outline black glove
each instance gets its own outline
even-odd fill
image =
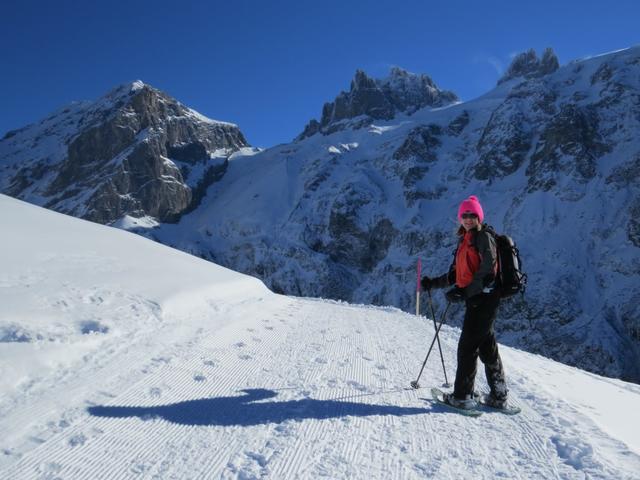
[[[430,290],[435,287],[434,286],[434,280],[431,278],[426,276],[421,279],[421,286],[424,291],[426,291]]]
[[[483,303],[485,294],[481,293],[475,295],[468,299],[468,305],[472,308],[476,308],[481,304]]]
[[[449,302],[454,303],[462,302],[465,300],[465,296],[463,288],[455,287],[447,291],[445,295],[446,297]]]

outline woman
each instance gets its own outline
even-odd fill
[[[423,277],[421,283],[423,289],[427,290],[456,285],[446,293],[446,298],[451,302],[466,302],[466,310],[457,353],[458,363],[453,393],[445,393],[444,400],[451,405],[460,408],[475,408],[474,387],[478,355],[484,364],[486,377],[491,391],[485,402],[497,408],[506,408],[508,395],[503,368],[493,328],[500,299],[499,293],[495,286],[495,279],[497,272],[497,256],[495,240],[482,223],[484,219],[483,210],[477,196],[471,196],[460,204],[458,212],[458,219],[461,225],[458,232],[460,238],[454,260],[447,274],[435,278]]]

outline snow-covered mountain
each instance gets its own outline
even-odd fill
[[[415,379],[434,331],[432,321],[396,310],[274,295],[260,281],[125,232],[65,216],[0,195],[3,224],[0,290],[0,479],[58,478],[93,479],[105,478],[370,479],[475,478],[556,478],[633,479],[640,470],[640,422],[635,412],[640,396],[640,386],[594,375],[532,354],[501,346],[513,403],[523,408],[516,418],[488,411],[472,420],[429,401],[427,387],[415,391],[407,386]],[[445,325],[440,335],[449,376],[453,375],[459,330]],[[443,376],[439,359],[431,358],[420,380],[423,386],[441,385]],[[479,375],[477,389],[487,389]]]
[[[41,122],[7,133],[0,142],[0,191],[52,209],[101,223],[108,223],[133,217],[140,223],[170,222],[197,206],[209,185],[225,173],[229,155],[248,146],[238,126],[209,119],[139,80],[116,88],[97,101],[74,103],[55,112]]]
[[[387,79],[374,80],[359,70],[349,90],[324,106],[320,121],[311,122],[295,141],[259,152],[245,149],[225,154],[224,168],[203,183],[198,200],[166,217],[158,217],[151,207],[124,214],[113,208],[100,218],[239,271],[257,276],[276,292],[414,309],[415,262],[422,257],[427,275],[445,272],[455,245],[455,215],[458,203],[472,193],[480,196],[488,223],[516,238],[530,280],[527,294],[502,305],[498,327],[500,341],[602,374],[640,382],[640,140],[640,48],[636,47],[559,66],[551,50],[538,59],[534,51],[517,56],[503,79],[484,96],[460,104],[453,93],[440,90],[429,78],[395,69]],[[95,220],[78,202],[76,210],[29,192],[46,192],[29,162],[22,163],[28,144],[37,125],[18,133],[0,141],[3,190],[20,198]],[[28,168],[33,182],[21,191],[18,172]],[[162,164],[183,166],[168,149]],[[81,158],[74,169],[84,171]],[[44,135],[38,145],[51,141]]]
[[[412,309],[416,259],[424,259],[426,275],[445,273],[455,246],[455,216],[459,202],[470,194],[478,194],[485,208],[487,222],[516,238],[530,282],[526,295],[503,304],[498,325],[501,341],[594,371],[640,381],[640,181],[640,48],[635,48],[572,63],[551,72],[516,58],[513,63],[526,63],[523,75],[501,81],[497,88],[479,99],[438,108],[426,108],[385,121],[359,115],[348,128],[325,135],[321,133],[247,157],[234,157],[225,176],[211,188],[201,207],[174,225],[164,225],[148,233],[158,240],[263,279],[273,290],[293,294]]]

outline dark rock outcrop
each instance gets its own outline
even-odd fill
[[[558,70],[559,64],[557,57],[551,48],[546,48],[543,53],[542,58],[539,59],[535,51],[531,49],[516,56],[512,61],[506,73],[498,82],[499,84],[517,77],[523,77],[523,79],[528,79],[542,77]]]
[[[5,138],[4,142],[14,142],[15,169],[6,191],[15,197],[31,199],[36,192],[40,203],[50,208],[101,223],[109,224],[127,215],[135,217],[150,216],[161,222],[174,222],[183,214],[197,207],[207,188],[224,174],[227,164],[226,157],[248,144],[236,125],[209,120],[165,94],[139,81],[115,89],[100,100],[77,108],[70,107],[50,117],[43,133],[35,134],[39,126],[23,129]],[[37,152],[39,143],[53,140],[59,141],[60,160],[54,163],[48,158],[24,158],[18,149],[23,143],[30,143],[31,149]],[[76,129],[66,130],[67,126],[75,122]],[[48,177],[43,181],[45,170]]]
[[[562,105],[560,112],[546,124],[533,153],[526,173],[529,178],[528,191],[541,190],[546,191],[555,185],[559,174],[570,175],[581,183],[585,183],[594,177],[596,173],[596,163],[599,158],[611,150],[611,146],[606,143],[599,133],[597,112],[592,109],[583,109],[572,104]]]
[[[452,92],[440,90],[429,76],[423,75],[416,75],[396,67],[391,70],[389,77],[380,80],[371,78],[363,70],[357,70],[349,92],[341,92],[333,102],[326,103],[323,107],[320,123],[314,119],[310,121],[302,133],[295,140],[300,140],[318,133],[329,134],[347,127],[353,128],[354,124],[347,121],[359,117],[364,117],[355,127],[359,128],[370,124],[375,120],[390,120],[399,112],[410,114],[427,106],[437,107],[447,105],[458,101],[458,97]]]

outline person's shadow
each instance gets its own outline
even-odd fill
[[[156,418],[161,418],[173,423],[198,426],[248,426],[272,423],[281,423],[287,420],[326,419],[347,416],[362,416],[385,415],[402,416],[429,413],[431,409],[421,408],[357,403],[334,400],[303,399],[278,402],[256,402],[276,397],[277,392],[266,389],[245,389],[243,395],[231,397],[205,398],[158,406],[92,406],[87,409],[92,416],[117,418],[138,417],[144,420]]]

